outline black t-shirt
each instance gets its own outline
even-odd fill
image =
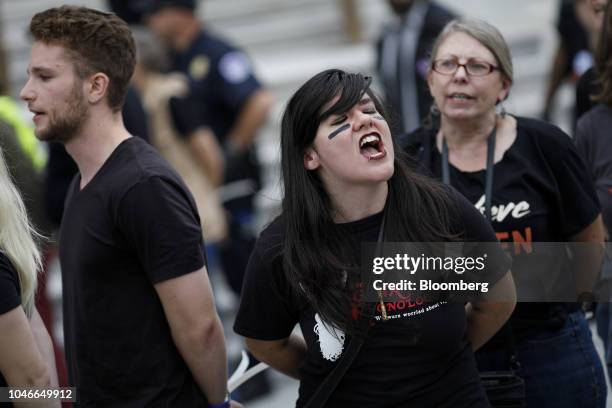
[[[329,401],[328,407],[423,407],[427,406],[470,407],[489,406],[482,390],[473,354],[466,336],[466,317],[463,303],[420,303],[415,299],[386,305],[391,320],[384,322],[376,321],[368,333],[366,341]],[[276,340],[288,337],[296,324],[299,324],[307,344],[308,353],[300,372],[301,379],[297,407],[303,406],[335,365],[350,340],[350,335],[326,325],[302,297],[294,294],[283,270],[282,261],[284,223],[282,215],[274,221],[262,232],[247,268],[240,306],[234,329],[241,336],[263,340]],[[492,229],[465,199],[456,193],[459,215],[454,231],[465,231],[465,241],[488,242],[496,240]],[[359,248],[361,242],[376,242],[383,214],[376,214],[358,221],[335,225],[353,248]],[[487,279],[492,287],[509,269],[508,259],[497,245],[489,257],[497,257],[501,262],[491,263],[483,272],[483,281]],[[360,293],[357,289],[353,294],[353,320],[359,316]]]
[[[17,272],[8,258],[1,250],[0,253],[0,315],[7,313],[12,310],[21,305],[21,289]],[[6,381],[1,372],[0,375],[0,387],[7,387]],[[12,407],[12,403],[4,403],[0,402],[0,407]]]
[[[579,79],[576,88],[576,95],[575,116],[576,120],[580,119],[583,115],[597,104],[597,102],[593,101],[591,97],[598,94],[601,90],[601,86],[598,81],[598,76],[595,68],[591,66]]]
[[[71,384],[77,387],[80,406],[120,405],[126,407],[161,406],[201,406],[206,401],[174,344],[160,300],[154,288],[154,284],[198,270],[204,265],[202,232],[196,206],[191,195],[179,177],[161,157],[143,139],[132,137],[122,142],[113,152],[89,183],[79,191],[80,175],[76,176],[69,189],[60,234],[60,258],[62,271],[64,323],[66,354]]]
[[[592,223],[600,211],[597,197],[587,171],[570,138],[558,128],[543,121],[517,117],[517,138],[500,161],[494,165],[492,208],[492,225],[497,237],[514,259],[512,268],[520,300],[523,294],[522,289],[531,289],[538,284],[528,280],[534,275],[532,267],[535,263],[528,258],[528,244],[534,242],[565,242]],[[518,303],[512,318],[516,336],[521,337],[533,331],[562,324],[567,310],[575,310],[576,304],[544,303]],[[484,188],[486,177],[486,170],[474,172],[461,172],[450,163],[450,183],[480,210],[484,211]],[[429,163],[429,169],[435,177],[441,178],[442,156],[433,143],[438,129],[422,129],[416,131],[413,138],[422,142],[421,146],[409,146],[409,152],[417,150],[421,163]],[[541,271],[559,271],[568,266],[567,256],[542,256],[538,264]],[[430,157],[425,157],[424,143],[430,143]]]

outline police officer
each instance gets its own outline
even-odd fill
[[[196,0],[141,0],[135,3],[149,28],[157,34],[172,50],[172,70],[185,73],[189,77],[190,95],[184,99],[171,101],[171,108],[177,127],[188,139],[194,153],[206,155],[206,142],[196,130],[204,126],[212,129],[224,151],[225,167],[220,190],[221,198],[228,212],[230,241],[220,247],[221,263],[232,288],[238,293],[242,285],[242,275],[254,243],[254,238],[249,228],[253,215],[253,197],[260,186],[259,169],[254,150],[254,138],[265,121],[273,100],[271,93],[262,86],[255,76],[250,61],[244,52],[209,31],[195,14]]]

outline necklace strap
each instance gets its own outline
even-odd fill
[[[381,257],[383,252],[382,247],[384,240],[385,228],[387,212],[387,208],[389,200],[387,197],[387,202],[385,205],[383,212],[383,216],[379,230],[377,239],[376,252],[376,257]],[[389,319],[381,290],[378,290],[379,302],[381,308],[381,312],[383,321],[385,321]],[[365,310],[365,303],[363,308]]]
[[[491,221],[492,196],[493,190],[494,166],[494,158],[496,139],[496,134],[497,126],[495,126],[489,136],[487,142],[487,158],[486,169],[485,192],[485,212],[484,217]],[[446,139],[443,136],[442,157],[442,180],[444,184],[451,185],[450,180],[450,176],[449,153]]]

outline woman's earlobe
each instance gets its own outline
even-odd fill
[[[501,99],[502,102],[508,98],[510,91],[511,85],[512,87],[512,83],[510,80],[506,79],[504,79],[502,87],[502,89],[504,92],[503,96]]]
[[[426,80],[430,94],[432,94],[432,98],[433,96],[431,90],[433,78],[432,71],[430,70],[428,70],[426,76]]]
[[[311,171],[315,170],[319,167],[320,163],[318,157],[318,155],[314,149],[310,148],[309,148],[305,150],[303,161],[304,159],[304,165],[306,169]]]

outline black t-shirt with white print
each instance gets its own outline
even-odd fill
[[[531,299],[535,302],[518,303],[512,318],[515,336],[520,338],[542,329],[557,327],[564,323],[566,312],[578,309],[576,303],[536,302],[546,286],[552,286],[566,279],[555,279],[569,273],[567,254],[560,246],[537,246],[535,251],[531,243],[540,242],[565,242],[592,223],[600,211],[597,197],[591,180],[569,137],[555,126],[539,120],[517,117],[517,135],[514,142],[494,168],[491,224],[502,245],[513,258],[512,269],[520,299]],[[483,213],[486,170],[471,172],[462,172],[450,164],[450,183]],[[430,163],[429,169],[435,177],[441,178],[442,168],[442,157],[435,145],[431,144],[430,157],[425,159],[424,141],[432,143],[438,130],[421,128],[415,132],[414,140],[421,140],[421,145],[409,146],[408,151],[416,154],[422,163]],[[532,259],[535,253],[538,258],[537,262]]]
[[[330,407],[423,407],[427,406],[470,407],[487,407],[488,403],[482,390],[472,350],[466,336],[466,317],[463,302],[424,303],[414,300],[386,304],[391,320],[383,322],[377,320],[370,329],[365,343],[327,404]],[[282,260],[284,223],[282,214],[262,232],[247,268],[240,306],[234,329],[239,335],[260,340],[276,340],[288,337],[298,322],[309,350],[300,372],[301,379],[297,407],[303,407],[319,385],[333,368],[350,340],[350,336],[324,322],[303,297],[295,295],[283,271]],[[465,241],[484,242],[495,241],[494,232],[476,210],[459,193],[454,193],[458,203],[459,218],[453,231],[465,231]],[[359,248],[361,242],[376,242],[383,214],[376,214],[358,221],[335,225],[354,248]],[[487,256],[499,262],[490,262],[479,279],[491,287],[509,270],[509,260],[497,245]],[[355,289],[353,297],[353,320],[359,317],[360,291]]]

